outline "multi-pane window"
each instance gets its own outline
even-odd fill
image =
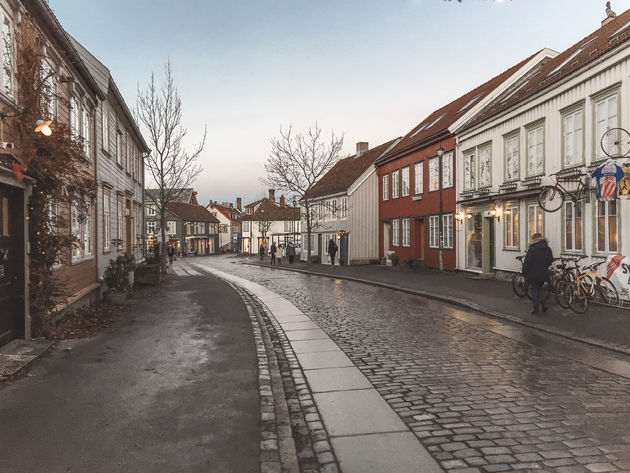
[[[565,203],[564,223],[565,237],[565,250],[570,251],[579,251],[583,250],[583,244],[582,239],[583,235],[582,210],[582,201],[570,201]]]
[[[439,215],[429,216],[429,248],[439,248],[439,219],[440,219]]]
[[[80,136],[80,117],[79,119],[80,108],[78,100],[74,97],[71,97],[70,102],[70,127],[73,137],[76,138]]]
[[[146,208],[146,212],[147,216],[149,216],[153,217],[157,215],[156,205],[147,205]]]
[[[595,103],[596,131],[596,158],[605,158],[606,156],[599,145],[603,135],[609,129],[619,127],[618,112],[618,96],[615,92],[615,94],[600,100]],[[619,140],[616,140],[611,136],[607,143],[604,143],[608,153],[614,155],[619,155]]]
[[[7,95],[12,96],[14,92],[14,43],[13,26],[11,20],[3,10],[0,10],[0,14],[2,23],[1,39],[2,51],[2,73],[0,79],[0,87],[2,92]]]
[[[150,235],[155,233],[157,228],[157,221],[153,220],[146,222],[147,231],[147,235],[148,233]]]
[[[505,139],[504,144],[505,168],[505,180],[510,181],[519,179],[520,165],[520,145],[519,134],[513,135]]]
[[[443,248],[452,249],[453,247],[453,214],[442,215],[443,222],[443,226],[442,230],[443,234]]]
[[[464,189],[469,190],[475,189],[476,185],[476,181],[475,176],[476,176],[475,163],[475,157],[474,153],[470,153],[464,156]]]
[[[399,197],[399,175],[400,171],[398,170],[394,170],[396,171],[392,171],[392,198],[395,199]]]
[[[419,162],[414,164],[414,194],[419,194],[423,193],[423,176],[424,162]]]
[[[91,134],[90,119],[90,115],[86,107],[84,107],[81,112],[82,118],[82,133],[84,149],[84,153],[87,158],[91,160]]]
[[[117,246],[120,248],[122,247],[123,235],[124,228],[123,225],[123,213],[124,215],[123,206],[123,199],[119,195],[117,202],[117,237],[119,245]]]
[[[102,148],[108,152],[109,152],[109,113],[107,103],[102,101],[101,106],[101,120]]]
[[[597,215],[596,214],[597,223],[597,252],[616,252],[618,248],[617,240],[618,234],[617,209],[617,201],[614,200],[610,201],[596,201]]]
[[[582,108],[565,115],[563,119],[563,136],[564,142],[563,163],[565,167],[573,166],[582,163],[583,159],[583,115]]]
[[[449,188],[453,186],[453,152],[448,152],[443,154],[442,161],[442,188]]]
[[[176,222],[174,221],[167,221],[167,225],[168,229],[167,234],[170,235],[175,235],[176,233]]]
[[[84,215],[80,216],[79,203],[73,202],[71,206],[71,228],[72,234],[75,239],[72,250],[72,263],[77,262],[89,257],[92,255],[92,209],[90,203],[85,203]]]
[[[402,197],[410,196],[409,195],[410,191],[410,178],[409,167],[407,166],[402,168],[401,173],[401,193]]]
[[[429,178],[429,191],[439,190],[439,158],[435,157],[428,160],[429,167],[428,176]]]
[[[56,108],[57,104],[56,95],[56,91],[55,70],[50,61],[46,57],[41,61],[42,97],[45,104],[47,115],[45,118],[52,119],[56,117]]]
[[[348,217],[347,208],[348,203],[347,201],[347,197],[343,197],[339,199],[338,206],[338,218],[340,219],[344,219]]]
[[[110,197],[109,191],[103,190],[103,240],[104,238],[103,247],[103,251],[107,252],[110,251],[111,229]]]
[[[382,200],[386,202],[389,198],[389,176],[390,175],[386,174],[382,176]]]
[[[400,232],[399,225],[399,219],[393,219],[392,222],[392,246],[399,246],[399,236]]]
[[[528,176],[534,176],[542,174],[544,171],[544,138],[543,127],[542,125],[527,131],[527,168]]]
[[[248,221],[243,221],[242,230],[244,232],[249,232],[250,230],[250,222]]]
[[[116,133],[116,161],[119,166],[123,166],[123,157],[122,138],[122,134],[119,130]]]
[[[479,188],[487,187],[491,185],[491,150],[490,146],[479,149]]]
[[[505,232],[505,241],[504,243],[506,248],[518,248],[519,244],[519,210],[517,206],[511,205],[507,205],[504,212]]]
[[[409,247],[410,245],[410,218],[403,218],[402,221],[402,246],[405,247]]]
[[[528,235],[531,239],[532,234],[538,233],[543,234],[543,212],[541,208],[538,204],[528,204]]]

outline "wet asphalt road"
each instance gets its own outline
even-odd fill
[[[539,471],[572,472],[630,471],[630,361],[580,344],[561,340],[414,296],[351,282],[238,264],[236,258],[218,257],[188,261],[197,269],[209,265],[254,281],[286,297],[319,324],[356,364],[446,470],[456,472]]]
[[[0,383],[0,473],[68,473],[149,472],[154,473],[195,472],[246,473],[259,471],[259,412],[256,355],[250,320],[240,298],[226,283],[209,277],[185,278],[170,277],[161,292],[156,292],[126,308],[117,324],[93,339],[63,342],[31,367],[32,376]]]

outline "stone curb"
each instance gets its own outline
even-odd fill
[[[473,310],[482,314],[505,320],[570,340],[579,342],[625,355],[630,355],[630,349],[622,346],[590,337],[581,337],[560,329],[553,329],[540,324],[533,323],[511,315],[487,309],[465,299],[442,296],[443,295],[398,286],[377,281],[342,275],[335,275],[302,269],[276,266],[274,267],[248,262],[242,262],[239,264],[249,265],[302,273],[335,279],[339,279],[362,283],[378,287],[381,287],[423,297],[429,299],[467,309]]]

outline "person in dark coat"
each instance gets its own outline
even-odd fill
[[[334,238],[331,238],[328,245],[328,252],[330,256],[330,260],[333,268],[335,264],[335,258],[337,251],[338,248],[336,243],[335,242]]]
[[[290,264],[293,264],[294,259],[296,255],[295,246],[294,248],[293,244],[289,243],[286,253]]]
[[[543,312],[547,312],[547,307],[544,302],[545,298],[545,294],[543,285],[549,279],[549,268],[553,261],[553,253],[546,240],[539,232],[532,235],[530,245],[524,260],[523,269],[523,275],[525,276],[532,291],[533,308],[531,313],[537,314],[540,308]]]
[[[261,243],[259,250],[259,255],[261,260],[263,260],[265,253],[265,248],[263,244]]]
[[[276,243],[272,243],[270,250],[271,260],[271,265],[274,265],[276,261],[276,256],[277,248],[275,244]]]

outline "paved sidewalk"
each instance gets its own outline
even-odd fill
[[[557,304],[552,294],[549,299],[549,311],[542,315],[530,315],[531,305],[528,299],[520,299],[513,293],[510,282],[493,279],[483,279],[467,272],[444,272],[426,269],[409,269],[405,266],[393,267],[377,265],[330,267],[329,265],[313,264],[309,268],[305,262],[299,261],[291,265],[287,263],[275,266],[276,269],[304,272],[325,276],[359,281],[380,286],[393,288],[457,305],[563,336],[620,352],[630,355],[630,311],[625,309],[617,309],[604,306],[591,305],[585,314],[577,314],[568,309],[564,309]],[[270,266],[268,261],[261,262],[258,257],[236,257],[235,262],[265,266]]]

